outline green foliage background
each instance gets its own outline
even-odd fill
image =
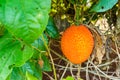
[[[40,37],[43,33],[47,25],[50,10],[51,2],[50,0],[12,0],[0,0],[0,18],[1,28],[3,28],[4,28],[4,32],[3,29],[0,31],[2,32],[0,38],[0,79],[3,80],[23,80],[27,79],[28,80],[33,80],[32,77],[31,74],[38,74],[42,72],[35,69],[38,69],[34,67],[32,63],[27,64],[26,61],[28,61],[32,56],[35,52],[34,48],[35,46],[33,48],[32,44],[34,44],[34,41]],[[30,71],[26,68],[31,66]],[[17,76],[18,73],[24,74],[22,75]],[[40,78],[41,80],[41,75],[37,78]],[[24,68],[26,69],[22,70],[24,66]],[[7,79],[8,75],[10,77]],[[16,68],[14,67],[18,67],[19,68]],[[40,53],[39,51],[38,55]],[[31,79],[28,77],[31,77]],[[42,45],[37,45],[40,46]],[[36,65],[35,63],[34,65]],[[12,75],[11,73],[12,71]],[[26,64],[28,65],[25,65]]]
[[[83,20],[83,18],[87,18],[83,21],[81,22],[86,23],[88,19],[93,13],[104,12],[113,8],[118,1],[119,0],[99,0],[98,2],[92,1],[90,2],[90,6],[87,6],[87,1],[89,0],[80,0],[82,1],[74,0],[25,0],[0,0],[0,79],[3,80],[42,80],[42,71],[50,71],[52,70],[49,61],[48,57],[46,55],[47,51],[48,51],[45,44],[47,44],[48,48],[49,40],[49,38],[55,39],[59,39],[60,35],[57,28],[55,23],[54,22],[53,16],[57,15],[61,15],[61,19],[62,17],[63,19],[67,17],[67,18],[70,24],[74,22],[73,17],[73,15],[74,17],[76,12],[74,8],[74,5],[79,5],[80,9],[79,10],[81,15],[79,16],[80,20]],[[44,63],[42,69],[38,63],[39,60],[43,60]],[[74,79],[72,77],[68,77],[65,80],[71,79],[72,80]],[[86,16],[80,16],[87,13],[91,14]],[[71,9],[71,13],[69,12]],[[68,15],[71,14],[72,16]],[[85,6],[87,7],[82,7]]]

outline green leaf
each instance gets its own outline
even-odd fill
[[[16,67],[14,68],[10,77],[10,80],[24,80],[27,78],[25,77],[29,77],[25,75],[27,74],[25,73],[30,72],[28,73],[35,77],[39,80],[42,80],[42,73],[41,69],[39,69],[38,65],[32,62],[27,62],[21,67]]]
[[[41,35],[37,40],[34,41],[34,43],[32,43],[33,46],[37,48],[41,51],[46,51],[46,48],[44,44],[44,40],[43,42],[42,37]],[[44,38],[46,44],[48,44],[48,38],[47,37],[44,33],[42,34]]]
[[[12,72],[9,77],[10,79],[8,80],[25,80],[26,76],[25,78],[25,75],[19,67],[14,67],[16,68],[13,68]]]
[[[38,66],[36,63],[32,62],[27,62],[26,64],[21,67],[21,68],[24,73],[28,72],[37,78],[37,79],[42,80],[42,71]]]
[[[42,40],[42,36],[40,36],[40,38],[34,41],[34,43],[32,43],[32,46],[33,46],[38,49],[37,50],[36,49],[34,49],[34,53],[32,58],[34,58],[34,59],[39,59],[40,55],[43,53],[43,54],[46,53],[46,47],[45,47],[44,42],[48,45],[48,39],[47,36],[45,34],[42,34],[43,35],[45,41]],[[39,50],[39,51],[38,51]]]
[[[93,6],[93,8],[89,11],[92,12],[104,12],[112,8],[118,1],[119,0],[99,0],[97,4]]]
[[[27,80],[39,80],[37,78],[32,75],[28,72],[26,72],[26,74]]]
[[[49,35],[51,37],[55,39],[59,37],[59,33],[57,28],[52,17],[49,17],[48,26],[47,24],[46,31]]]
[[[69,0],[70,3],[75,4],[75,0]]]
[[[9,34],[7,32],[6,35],[2,36],[0,39],[0,45],[3,45],[1,46],[0,47],[0,78],[1,80],[5,80],[12,71],[13,67],[17,66],[18,67],[22,65],[29,59],[30,59],[33,53],[33,49],[29,46],[28,46],[25,44],[24,44],[17,40]]]
[[[34,42],[34,40],[35,40],[42,34],[45,29],[46,28],[49,16],[48,13],[50,12],[51,0],[0,0],[0,21],[10,33],[18,38],[23,40],[28,43]]]
[[[42,55],[42,60],[44,61],[42,70],[45,71],[52,71],[51,68],[51,66],[48,58],[44,55]]]
[[[4,35],[5,30],[4,26],[0,23],[0,37]]]
[[[62,80],[73,80],[75,79],[71,76],[69,76],[65,79]]]

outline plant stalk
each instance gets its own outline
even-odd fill
[[[42,35],[42,39],[46,48],[48,52],[48,54],[51,60],[52,64],[53,71],[55,79],[56,80],[57,80],[56,68],[55,70],[55,68],[53,59],[50,53],[50,49],[48,48],[47,43],[46,43],[44,38],[42,34],[41,37]]]

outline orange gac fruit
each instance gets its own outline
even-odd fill
[[[92,52],[94,45],[94,41],[93,36],[89,29],[88,30],[87,26],[83,25],[80,25],[78,26],[73,25],[71,26],[65,30],[65,31],[62,36],[61,41],[61,49],[66,58],[71,62],[75,64],[80,64],[84,62],[88,59]]]

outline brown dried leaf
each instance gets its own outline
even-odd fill
[[[99,64],[102,63],[103,56],[105,55],[105,45],[104,45],[106,40],[105,37],[106,36],[101,35],[100,30],[98,31],[96,28],[95,30],[94,28],[93,33],[95,40],[95,46],[94,51],[95,49],[95,55],[94,55],[96,59],[97,57]]]
[[[119,7],[117,18],[117,22],[116,31],[117,34],[120,34],[120,0],[118,5]]]
[[[116,69],[116,75],[119,76],[120,76],[120,63],[118,63]]]
[[[41,58],[38,62],[38,64],[39,64],[41,68],[43,68],[44,62]]]
[[[100,46],[96,47],[96,56],[99,62],[99,64],[102,63],[102,59],[105,53],[105,46],[103,45],[104,46]]]

